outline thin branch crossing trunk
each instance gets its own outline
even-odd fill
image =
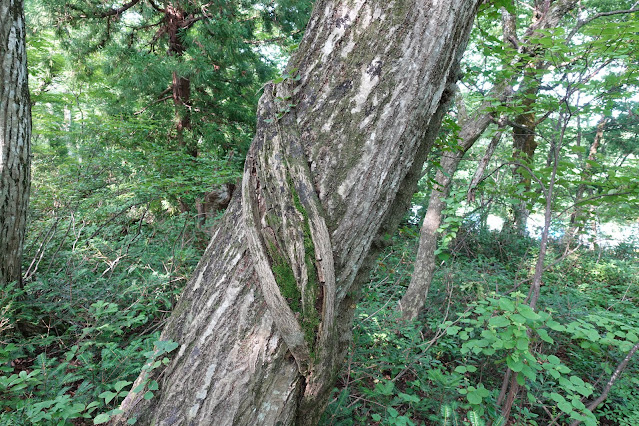
[[[605,386],[603,392],[593,401],[586,407],[592,412],[603,402],[605,401],[612,387],[617,380],[621,374],[625,369],[633,356],[639,349],[639,342],[637,342],[631,349],[621,362],[620,362],[608,381]],[[575,426],[579,425],[582,421],[573,421],[569,426]]]
[[[316,424],[324,408],[351,339],[352,319],[360,288],[386,235],[394,231],[408,206],[456,82],[460,59],[480,0],[455,0],[437,4],[426,1],[373,2],[320,0],[316,4],[306,34],[288,69],[299,69],[299,79],[287,79],[278,85],[267,84],[259,104],[257,133],[246,161],[241,194],[237,191],[162,335],[162,340],[175,340],[181,346],[166,371],[140,375],[134,387],[148,379],[159,381],[160,391],[150,400],[143,399],[144,392],[129,395],[121,405],[125,413],[113,422],[120,425],[135,416],[140,424],[200,424],[232,425]]]

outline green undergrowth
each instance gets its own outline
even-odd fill
[[[201,255],[205,239],[190,216],[153,217],[149,211],[131,209],[125,214],[103,218],[93,212],[64,217],[42,218],[32,221],[32,237],[27,244],[25,260],[28,279],[21,291],[12,287],[1,293],[0,352],[0,425],[34,425],[99,424],[121,401],[140,372],[178,295]]]
[[[418,229],[404,228],[393,238],[393,244],[379,258],[355,314],[354,342],[321,425],[477,425],[506,423],[496,402],[505,372],[509,369],[521,386],[514,404],[508,424],[525,425],[567,424],[576,419],[588,424],[634,425],[639,415],[639,361],[631,362],[614,385],[606,401],[591,414],[585,406],[599,395],[617,366],[639,338],[639,279],[636,247],[602,251],[577,251],[545,272],[538,310],[532,311],[525,303],[537,253],[535,241],[489,231],[462,229],[451,248],[452,257],[437,270],[424,311],[417,322],[406,324],[398,320],[397,303],[409,282],[418,240]],[[547,265],[564,251],[558,243],[550,248]]]

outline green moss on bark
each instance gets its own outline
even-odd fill
[[[273,261],[272,268],[275,279],[280,289],[281,294],[287,301],[293,312],[302,313],[301,298],[301,293],[298,287],[293,270],[285,258],[279,254],[277,247],[273,244],[269,244],[269,249],[271,257]]]
[[[316,356],[315,351],[315,344],[319,329],[321,319],[320,314],[321,304],[319,283],[317,271],[315,263],[316,255],[309,222],[308,214],[305,208],[301,202],[298,194],[292,182],[289,182],[291,189],[296,210],[299,211],[303,218],[303,238],[305,254],[305,262],[307,273],[307,286],[304,292],[304,299],[302,302],[303,310],[302,314],[301,325],[305,335],[305,340],[309,345],[312,356]]]

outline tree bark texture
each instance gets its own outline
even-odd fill
[[[526,72],[524,76],[524,82],[533,82],[530,86],[523,91],[524,98],[522,102],[523,112],[515,117],[513,127],[513,158],[527,165],[532,165],[534,160],[534,155],[538,144],[535,139],[537,123],[533,107],[534,107],[539,90],[539,86],[534,79],[539,68],[535,67],[531,72]],[[521,200],[519,203],[513,206],[513,229],[520,235],[526,235],[528,217],[530,213],[526,205],[526,200]],[[522,185],[525,192],[530,191],[531,185],[531,178],[526,173],[522,173],[520,167],[515,166],[513,169],[514,179]]]
[[[338,1],[318,0],[302,42],[287,71],[300,74],[277,85],[267,84],[259,104],[257,132],[246,161],[241,191],[237,191],[161,337],[181,344],[166,371],[140,375],[136,384],[150,378],[159,381],[160,391],[149,401],[142,399],[143,392],[129,395],[122,404],[124,414],[113,423],[124,424],[127,418],[138,417],[138,424],[207,424],[226,425],[316,424],[324,408],[351,339],[353,314],[361,286],[386,235],[393,232],[408,206],[457,79],[459,62],[480,0],[370,2],[363,0]]]
[[[21,0],[2,0],[0,7],[0,290],[13,281],[21,282],[21,257],[25,230],[30,181],[30,152],[31,118],[25,40],[25,24],[23,12],[23,4]]]
[[[521,42],[517,38],[515,25],[516,19],[512,17],[510,25],[506,31],[510,34],[509,39],[520,50],[530,55],[530,60],[523,65],[523,78],[516,96],[520,98],[523,111],[515,117],[511,124],[513,131],[513,158],[528,165],[532,165],[538,144],[535,138],[537,127],[540,123],[535,114],[535,106],[540,89],[540,76],[551,64],[535,51],[542,47],[534,44],[520,46]],[[540,30],[556,28],[564,17],[579,4],[577,0],[561,0],[554,2],[543,0],[535,0],[533,5],[532,22],[526,30],[523,37],[523,43],[538,34]],[[519,235],[526,235],[529,213],[525,199],[518,204],[513,206],[513,219],[510,225]],[[519,182],[525,192],[531,191],[531,178],[519,167],[513,167],[514,180]]]
[[[464,153],[460,151],[446,153],[440,163],[442,168],[436,172],[436,185],[431,192],[427,209],[420,232],[420,238],[418,250],[414,264],[414,269],[409,286],[398,304],[402,319],[406,321],[415,320],[424,306],[437,264],[437,257],[435,253],[437,247],[438,233],[442,218],[442,214],[446,204],[445,199],[450,191],[452,178]]]

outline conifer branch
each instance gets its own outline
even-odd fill
[[[102,18],[103,18],[111,16],[116,16],[128,10],[139,3],[142,0],[131,0],[131,1],[116,9],[111,9],[105,12],[99,14],[95,14],[95,17]]]

